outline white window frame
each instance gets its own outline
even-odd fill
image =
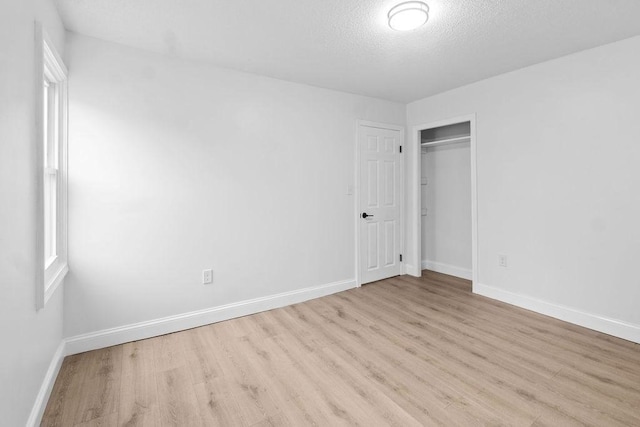
[[[36,260],[37,264],[36,291],[36,308],[41,310],[60,285],[68,271],[67,245],[67,154],[68,116],[68,99],[67,70],[53,43],[40,22],[35,22],[36,104],[36,174],[37,191]],[[45,86],[48,84],[53,93],[45,110]],[[55,225],[55,232],[49,236],[44,235]],[[49,218],[50,226],[45,228],[45,222]],[[53,185],[45,183],[53,178]],[[44,148],[55,147],[53,151]],[[51,204],[51,198],[55,199],[55,203]],[[45,260],[45,251],[49,254]]]

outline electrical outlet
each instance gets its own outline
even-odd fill
[[[213,273],[211,269],[207,269],[202,271],[202,283],[205,284],[210,284],[212,283],[212,279]]]
[[[498,257],[498,265],[502,267],[507,267],[507,256],[503,254],[499,254]]]

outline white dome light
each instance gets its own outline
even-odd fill
[[[388,24],[392,29],[400,31],[407,31],[415,29],[423,25],[427,22],[429,9],[426,3],[419,1],[406,1],[395,6],[388,12]]]

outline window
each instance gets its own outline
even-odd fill
[[[38,193],[38,239],[37,244],[39,255],[40,272],[37,282],[37,308],[42,308],[61,282],[68,271],[67,258],[67,174],[67,70],[46,33],[40,24],[36,22],[36,54],[38,94],[37,102],[38,108],[36,117],[38,133],[37,143]]]

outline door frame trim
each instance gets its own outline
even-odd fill
[[[360,205],[360,193],[361,189],[360,176],[360,131],[361,127],[367,127],[398,131],[400,132],[400,144],[404,147],[403,154],[406,153],[405,126],[401,125],[377,122],[366,120],[356,120],[355,151],[355,170],[354,212],[355,236],[355,279],[357,288],[361,286],[360,259],[361,250],[360,245],[360,223],[359,219]],[[400,175],[401,179],[400,186],[400,249],[402,254],[405,254],[405,201],[405,166],[404,155],[400,155]],[[403,260],[400,264],[400,274],[405,274],[406,255],[404,255]]]
[[[411,127],[411,133],[410,142],[413,155],[413,176],[408,177],[413,183],[410,196],[413,206],[413,212],[409,212],[408,221],[414,225],[413,229],[416,235],[412,256],[412,268],[407,273],[420,278],[422,261],[421,246],[422,237],[421,216],[421,143],[420,132],[424,130],[449,125],[465,122],[470,122],[470,138],[471,200],[472,242],[471,246],[472,254],[472,288],[478,284],[478,240],[477,189],[477,153],[476,130],[476,113],[469,114]]]

